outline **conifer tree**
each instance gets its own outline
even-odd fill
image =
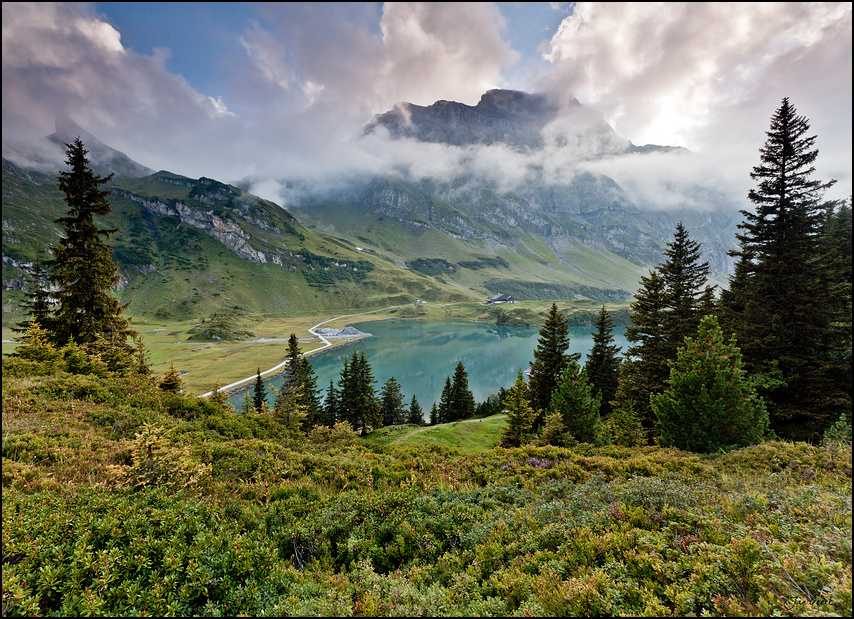
[[[415,425],[424,425],[423,413],[420,405],[417,400],[415,395],[413,395],[410,404],[408,411],[407,423]]]
[[[694,335],[702,317],[712,309],[714,298],[714,288],[706,285],[710,270],[708,262],[701,262],[700,243],[691,240],[683,224],[678,222],[673,240],[668,245],[664,253],[667,260],[659,264],[658,269],[665,283],[665,303],[668,311],[664,314],[665,320],[664,329],[671,348],[671,359],[675,358],[675,350],[683,345],[685,337]]]
[[[437,411],[437,423],[442,424],[452,422],[450,409],[452,385],[450,376],[448,376],[442,391]]]
[[[341,420],[341,415],[340,411],[341,407],[340,402],[340,393],[336,388],[333,380],[330,378],[330,383],[328,388],[324,405],[326,425],[329,427],[333,427],[337,422]]]
[[[253,406],[257,412],[261,412],[263,405],[266,401],[266,388],[260,373],[260,368],[257,368],[257,375],[253,385]]]
[[[593,345],[587,356],[585,367],[589,381],[593,387],[594,393],[601,394],[601,402],[600,415],[605,418],[610,417],[611,409],[611,402],[615,397],[618,384],[621,361],[619,355],[621,347],[615,346],[612,333],[615,325],[613,318],[603,305],[595,320],[596,331],[591,333],[593,337]]]
[[[406,411],[404,405],[404,399],[400,385],[392,375],[384,384],[380,397],[381,404],[380,408],[383,425],[396,425],[406,423]]]
[[[432,406],[431,411],[429,417],[429,426],[433,426],[437,425],[438,421],[438,410],[435,401]]]
[[[576,360],[570,360],[563,372],[553,394],[548,412],[561,414],[566,434],[579,442],[594,443],[598,424],[600,419],[599,412],[601,401],[601,395],[593,393],[593,388],[587,377],[586,371]]]
[[[506,392],[506,396],[502,403],[506,414],[506,423],[502,429],[499,445],[503,447],[518,447],[527,443],[531,440],[534,427],[535,414],[529,402],[528,388],[522,370],[518,369],[517,377],[513,387]]]
[[[666,259],[646,277],[641,277],[641,285],[631,306],[632,324],[626,329],[626,339],[633,344],[626,352],[626,360],[621,368],[615,400],[617,406],[632,407],[646,429],[651,430],[654,425],[654,418],[649,403],[649,395],[662,392],[669,373],[668,362],[675,360],[677,349],[683,345],[685,336],[695,333],[701,317],[710,311],[714,305],[714,286],[706,285],[709,267],[707,262],[701,262],[700,244],[691,240],[685,227],[679,221],[673,236],[664,253]]]
[[[20,343],[11,354],[10,356],[48,364],[58,361],[61,357],[61,353],[51,342],[47,331],[36,321],[31,321],[23,336],[20,337]]]
[[[835,309],[839,306],[834,296],[822,234],[827,208],[822,195],[836,181],[822,182],[813,177],[818,150],[815,146],[816,136],[809,136],[809,122],[785,98],[772,117],[765,144],[760,150],[760,163],[752,169],[751,178],[758,184],[747,193],[755,211],[740,211],[745,220],[739,225],[739,249],[730,254],[737,259],[735,272],[721,301],[726,327],[735,331],[744,353],[745,365],[752,374],[766,375],[770,364],[777,363],[785,385],[770,392],[767,396],[772,427],[786,438],[815,438],[850,405],[850,384],[844,384],[834,360],[841,333],[833,327]]]
[[[448,405],[448,411],[449,421],[454,421],[471,418],[474,414],[475,410],[475,402],[474,397],[468,386],[468,375],[462,362],[463,361],[459,361],[455,369],[450,391]]]
[[[175,368],[172,360],[170,358],[170,367],[159,384],[159,389],[169,392],[177,394],[183,392],[183,381],[179,371]]]
[[[79,344],[92,344],[100,334],[113,347],[128,349],[128,357],[132,354],[127,340],[137,334],[130,327],[130,321],[122,315],[129,304],[122,305],[110,292],[120,279],[117,265],[112,259],[111,249],[104,241],[118,229],[101,229],[93,219],[107,215],[112,210],[107,197],[111,192],[99,188],[112,179],[112,174],[103,178],[92,171],[82,142],[78,137],[72,144],[66,144],[67,163],[71,170],[60,172],[59,185],[69,209],[67,215],[56,220],[63,230],[63,236],[52,249],[54,257],[46,263],[49,279],[55,288],[56,308],[45,326],[55,344],[64,344],[70,336]]]
[[[292,333],[288,339],[287,364],[283,373],[283,382],[278,394],[274,409],[278,407],[280,413],[284,415],[286,425],[290,424],[290,411],[292,407],[297,407],[302,414],[303,431],[307,432],[315,425],[324,425],[325,416],[323,413],[317,387],[317,380],[313,367],[308,359],[301,354],[296,334]]]
[[[686,338],[684,347],[678,350],[676,363],[672,363],[666,391],[651,396],[651,405],[657,419],[656,426],[662,445],[672,445],[685,450],[708,453],[745,446],[760,442],[769,437],[768,413],[763,400],[757,393],[752,380],[741,368],[741,354],[733,335],[727,344],[715,315],[710,315],[701,320],[696,339]]]
[[[47,271],[41,266],[41,262],[38,258],[31,266],[24,268],[26,288],[24,292],[25,300],[22,304],[27,313],[27,319],[13,327],[12,330],[19,333],[25,333],[33,322],[37,322],[44,327],[49,324],[53,302],[50,297]]]
[[[244,396],[242,400],[239,408],[239,412],[244,415],[247,415],[256,411],[255,407],[254,409],[252,398],[250,394],[250,390],[247,388],[244,392]]]
[[[568,322],[558,310],[557,305],[553,303],[543,326],[540,330],[537,346],[534,352],[534,361],[530,362],[531,367],[528,382],[528,388],[531,405],[535,413],[534,424],[535,428],[543,425],[546,411],[550,405],[552,393],[556,387],[558,379],[570,360],[577,360],[581,357],[579,352],[571,355],[567,353],[570,341],[568,334]]]
[[[641,285],[631,306],[631,323],[626,330],[625,337],[631,344],[621,365],[617,391],[614,397],[614,407],[618,409],[631,406],[645,427],[649,429],[653,427],[654,420],[649,403],[649,394],[662,391],[669,372],[667,364],[670,349],[669,342],[664,329],[666,308],[665,281],[656,270],[652,270],[647,277],[641,276]]]
[[[536,442],[537,445],[544,446],[551,445],[561,447],[567,446],[567,441],[566,430],[563,418],[560,412],[554,412],[546,415],[546,420],[545,425],[541,433]]]
[[[371,367],[363,351],[355,352],[349,360],[345,358],[339,381],[341,414],[343,421],[349,422],[355,431],[363,435],[369,426],[374,429],[381,427],[380,406],[375,392],[374,379]]]

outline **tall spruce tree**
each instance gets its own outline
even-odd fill
[[[313,367],[308,359],[301,354],[297,337],[293,332],[288,339],[287,364],[283,373],[283,382],[278,394],[275,406],[284,419],[286,424],[290,425],[290,417],[289,412],[292,407],[299,409],[303,425],[302,431],[307,432],[315,425],[329,425],[321,405],[317,385],[317,380]]]
[[[263,405],[266,401],[266,388],[260,373],[260,368],[257,368],[257,374],[253,386],[253,406],[257,412],[261,412]]]
[[[476,405],[474,397],[468,386],[468,374],[461,360],[459,361],[455,369],[451,386],[448,405],[449,413],[448,412],[449,421],[454,421],[471,418],[474,414]]]
[[[641,286],[631,306],[632,324],[626,329],[626,339],[633,344],[626,352],[626,361],[622,366],[615,400],[619,406],[631,407],[648,430],[654,428],[654,417],[649,402],[650,395],[661,392],[669,375],[668,363],[676,358],[676,352],[684,343],[684,338],[695,333],[702,316],[711,311],[714,306],[714,286],[707,286],[708,262],[701,262],[700,244],[691,240],[685,227],[679,222],[674,233],[674,237],[664,252],[665,260],[645,278],[641,278]]]
[[[447,376],[441,393],[440,400],[437,410],[437,423],[442,424],[452,422],[450,406],[451,402],[452,384],[450,376]]]
[[[647,276],[641,276],[641,285],[631,305],[631,323],[626,330],[625,337],[631,344],[626,351],[624,360],[621,366],[614,406],[618,409],[632,409],[637,419],[648,429],[653,428],[654,418],[649,403],[649,394],[662,391],[669,372],[667,364],[670,350],[668,338],[664,329],[666,308],[665,283],[658,271],[654,270]]]
[[[665,320],[664,329],[671,348],[671,359],[675,357],[675,351],[684,344],[684,338],[695,334],[701,318],[712,310],[714,305],[714,287],[706,284],[710,270],[708,262],[700,262],[701,258],[700,243],[691,240],[683,224],[679,222],[674,233],[674,239],[668,245],[664,253],[667,260],[658,265],[658,270],[665,282],[665,302],[668,311],[664,314]]]
[[[325,419],[327,427],[333,427],[335,423],[342,420],[341,414],[340,395],[339,391],[335,386],[334,380],[330,379],[330,381],[324,404]]]
[[[593,387],[593,392],[601,395],[600,415],[606,418],[610,416],[611,410],[611,402],[616,394],[619,377],[621,360],[619,356],[622,347],[614,345],[613,331],[615,324],[613,318],[603,305],[595,320],[596,331],[591,333],[593,337],[593,345],[587,356],[585,368],[589,381]]]
[[[413,395],[409,406],[407,419],[407,423],[415,425],[424,425],[423,413],[422,409],[415,395]]]
[[[406,423],[406,410],[404,404],[404,397],[400,385],[396,379],[392,376],[384,383],[380,397],[380,408],[383,425],[396,425]]]
[[[507,391],[502,402],[506,416],[505,425],[502,429],[499,447],[518,447],[527,443],[531,440],[534,427],[535,413],[530,404],[528,389],[522,370],[519,368],[514,385],[511,389]]]
[[[834,297],[821,233],[827,209],[823,194],[836,181],[822,182],[813,177],[818,150],[815,146],[816,136],[810,136],[808,122],[785,97],[772,117],[765,144],[760,150],[760,162],[749,175],[758,184],[747,193],[755,211],[740,211],[745,220],[739,225],[739,249],[730,253],[737,261],[735,272],[721,301],[727,327],[733,329],[742,347],[746,366],[752,374],[768,374],[769,364],[777,363],[785,385],[770,392],[767,397],[772,428],[781,436],[798,439],[816,437],[850,405],[850,384],[844,384],[834,360],[841,333],[833,327],[837,302]]]
[[[534,361],[530,362],[530,373],[528,381],[528,389],[532,408],[535,412],[534,423],[534,428],[541,427],[544,423],[545,412],[550,405],[552,393],[556,387],[558,379],[570,360],[576,360],[580,359],[580,353],[568,354],[570,339],[568,335],[568,324],[554,302],[549,311],[545,322],[539,333],[538,343],[534,352]]]
[[[56,220],[63,230],[63,236],[52,249],[54,257],[45,264],[57,300],[56,307],[46,326],[53,341],[59,345],[64,345],[70,336],[76,343],[84,345],[92,343],[100,336],[112,346],[124,350],[129,357],[134,353],[128,340],[138,334],[130,328],[130,321],[122,315],[129,304],[122,305],[110,292],[120,279],[117,264],[113,261],[111,249],[104,241],[118,229],[99,228],[93,218],[106,216],[112,210],[107,197],[111,192],[99,188],[112,179],[112,174],[105,177],[98,176],[91,169],[83,143],[78,137],[72,144],[66,144],[67,163],[71,170],[60,172],[59,189],[64,193],[68,211],[67,215]]]
[[[684,347],[678,350],[676,363],[672,363],[666,390],[651,396],[651,404],[657,419],[656,425],[662,446],[672,445],[685,450],[708,453],[750,445],[770,437],[768,413],[762,398],[758,395],[753,380],[741,369],[741,353],[734,336],[726,343],[716,317],[710,314],[701,321],[696,338],[686,338]]]
[[[375,429],[381,426],[380,405],[375,390],[375,382],[370,365],[363,351],[353,352],[350,359],[345,358],[339,380],[340,400],[340,420],[349,422],[356,432],[364,434],[369,427]]]

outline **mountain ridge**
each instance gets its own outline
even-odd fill
[[[647,211],[639,207],[616,181],[604,174],[580,168],[563,180],[549,180],[537,169],[510,191],[491,180],[464,168],[448,178],[415,178],[397,174],[365,176],[331,194],[317,187],[285,209],[235,186],[205,177],[193,179],[164,170],[156,172],[108,146],[78,126],[62,120],[54,133],[30,148],[43,156],[29,168],[3,159],[3,289],[20,290],[23,284],[22,268],[36,258],[37,246],[48,247],[60,234],[52,220],[62,215],[64,204],[51,176],[37,169],[46,165],[45,144],[59,149],[76,134],[86,136],[93,167],[99,174],[116,173],[110,184],[115,213],[109,224],[121,230],[114,240],[114,253],[122,271],[122,298],[133,299],[139,311],[167,316],[234,307],[250,310],[309,311],[347,299],[349,307],[412,302],[416,299],[474,300],[505,292],[521,299],[590,299],[606,302],[630,299],[641,276],[658,264],[679,220],[700,243],[713,269],[713,282],[724,283],[732,265],[726,253],[734,244],[735,211]],[[508,148],[538,155],[559,146],[556,134],[575,131],[604,147],[590,150],[592,158],[610,152],[638,156],[671,148],[653,145],[638,147],[616,135],[599,114],[573,101],[566,111],[544,96],[495,89],[486,93],[475,107],[443,100],[430,106],[399,106],[365,125],[362,136],[385,132],[384,140],[447,141],[448,135],[467,148]],[[186,246],[199,252],[196,265]]]

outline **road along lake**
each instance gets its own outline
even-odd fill
[[[468,375],[469,387],[478,403],[503,388],[512,387],[519,369],[529,370],[539,336],[539,328],[498,326],[488,323],[449,321],[401,321],[396,320],[354,324],[355,328],[371,335],[349,345],[335,348],[310,357],[322,401],[325,397],[331,380],[337,385],[345,356],[349,358],[356,352],[363,351],[372,369],[378,397],[386,380],[393,376],[400,385],[407,408],[414,394],[427,419],[434,401],[438,404],[447,376],[452,378],[458,362],[462,361]],[[596,328],[592,326],[569,327],[569,353],[582,353],[579,362],[583,365],[593,344],[592,331]],[[621,347],[620,356],[626,351],[625,327],[618,326],[613,329],[614,344]],[[282,384],[282,377],[275,377],[265,381],[266,387],[278,390]],[[242,393],[231,397],[231,403],[239,407],[244,397]],[[271,405],[276,397],[271,394],[267,397]],[[287,347],[283,344],[283,359]]]

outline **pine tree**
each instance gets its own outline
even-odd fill
[[[686,338],[684,347],[679,349],[676,362],[672,363],[667,388],[663,393],[651,395],[651,404],[657,419],[656,425],[662,445],[672,445],[685,450],[708,453],[745,446],[760,442],[769,437],[768,412],[752,381],[741,368],[741,354],[733,335],[727,344],[715,315],[709,315],[701,321],[696,339]]]
[[[545,425],[541,433],[536,442],[537,445],[542,446],[551,445],[561,447],[567,446],[567,434],[563,418],[560,412],[555,412],[546,415],[546,420]]]
[[[452,422],[451,415],[450,405],[452,385],[450,376],[448,376],[442,391],[437,411],[437,423],[442,424]]]
[[[257,369],[257,375],[253,387],[253,406],[257,412],[261,412],[263,405],[266,401],[266,388],[260,373],[260,368]]]
[[[611,416],[610,423],[614,444],[627,447],[642,446],[647,444],[647,438],[648,431],[644,428],[639,416],[636,412],[633,401],[626,401],[624,406],[614,409],[613,415]]]
[[[850,406],[850,386],[839,373],[834,359],[841,333],[833,327],[835,309],[839,307],[830,283],[832,278],[822,242],[822,229],[828,207],[823,201],[824,192],[836,181],[824,183],[812,177],[818,152],[806,118],[800,115],[785,97],[772,117],[765,144],[760,150],[760,164],[752,168],[751,177],[758,184],[747,193],[755,212],[741,211],[744,220],[739,226],[739,249],[730,254],[737,259],[735,272],[721,301],[726,326],[735,332],[744,352],[745,365],[751,374],[767,374],[770,363],[777,363],[785,385],[767,394],[772,428],[787,438],[819,437],[822,431]]]
[[[326,424],[330,428],[342,419],[341,414],[340,393],[336,388],[333,380],[331,378],[324,405]]]
[[[700,243],[691,240],[683,224],[678,222],[673,241],[669,243],[664,253],[667,258],[665,262],[659,264],[658,269],[665,283],[665,302],[668,310],[665,315],[664,329],[671,348],[671,359],[675,358],[675,350],[683,345],[685,337],[695,334],[702,316],[707,313],[714,298],[714,288],[706,285],[710,270],[708,262],[701,262]]]
[[[593,393],[593,387],[588,380],[586,372],[575,360],[570,360],[562,374],[556,389],[553,393],[548,412],[561,414],[566,434],[579,442],[594,443],[598,424],[600,419],[599,412],[601,401],[601,395]]]
[[[528,383],[531,406],[535,412],[534,427],[543,426],[546,411],[550,405],[552,393],[556,387],[558,379],[570,360],[577,360],[581,357],[579,352],[572,355],[567,353],[570,341],[568,334],[568,322],[558,310],[557,305],[553,303],[543,326],[540,330],[537,346],[534,352],[534,360],[530,364],[531,368]]]
[[[179,371],[175,368],[172,360],[170,358],[170,367],[159,384],[159,388],[162,390],[173,393],[181,393],[183,390],[183,381]],[[73,339],[70,338],[72,343]]]
[[[399,384],[393,376],[386,381],[381,392],[380,399],[381,404],[380,407],[383,425],[396,425],[406,423],[406,410],[404,406],[404,398]]]
[[[61,352],[51,343],[48,332],[36,321],[31,321],[23,336],[20,337],[20,343],[11,354],[11,356],[38,362],[50,364],[61,359]]]
[[[603,305],[595,321],[596,331],[591,333],[593,337],[593,345],[587,356],[585,367],[589,381],[593,387],[594,393],[600,394],[601,398],[600,415],[604,418],[610,417],[612,407],[611,402],[616,394],[620,370],[620,361],[619,355],[621,347],[615,346],[612,333],[615,325],[614,321]]]
[[[432,406],[431,411],[429,417],[429,426],[435,426],[439,423],[438,418],[438,410],[435,401]]]
[[[278,393],[274,409],[284,416],[286,425],[290,425],[290,408],[298,408],[302,415],[303,431],[307,432],[315,425],[325,425],[326,418],[320,402],[317,385],[317,380],[313,367],[308,359],[301,354],[296,334],[292,333],[288,339],[287,364],[283,373],[283,384]]]
[[[626,352],[621,368],[613,406],[617,409],[625,408],[631,406],[645,427],[651,429],[654,423],[654,418],[649,403],[649,394],[662,391],[669,372],[667,364],[670,353],[669,341],[664,328],[666,307],[665,282],[656,270],[652,270],[647,277],[641,277],[641,285],[631,306],[631,323],[626,330],[625,337],[631,344]]]
[[[534,427],[535,414],[529,402],[528,386],[526,383],[521,369],[519,369],[514,385],[507,393],[502,403],[506,414],[506,423],[502,429],[499,447],[518,447],[528,443],[531,439]]]
[[[38,258],[31,266],[24,268],[25,278],[25,301],[21,304],[27,313],[27,319],[11,329],[19,333],[25,333],[33,322],[37,322],[44,327],[49,324],[53,302],[50,297],[47,271],[43,268]]]
[[[59,188],[64,194],[69,210],[67,215],[56,220],[63,230],[63,236],[52,249],[54,257],[46,263],[49,279],[55,289],[57,307],[45,326],[55,344],[64,344],[70,336],[79,344],[93,343],[100,334],[113,347],[130,349],[127,340],[137,334],[130,327],[129,320],[122,315],[129,304],[123,305],[109,292],[120,280],[117,264],[113,261],[110,248],[104,241],[118,229],[100,229],[93,218],[106,216],[111,210],[107,197],[111,191],[101,190],[100,186],[110,181],[113,176],[100,177],[91,170],[82,141],[78,138],[72,143],[67,145],[67,162],[71,172],[60,172]]]
[[[345,358],[339,381],[340,401],[342,420],[350,423],[356,432],[364,434],[368,427],[375,429],[381,427],[380,406],[375,392],[374,379],[371,367],[363,351],[355,352],[349,360]]]
[[[471,418],[474,414],[475,410],[475,402],[474,397],[468,386],[468,375],[462,362],[460,360],[455,369],[450,391],[448,405],[448,411],[449,421],[454,421]]]
[[[408,412],[407,423],[415,425],[424,425],[423,413],[420,405],[417,400],[415,395],[413,395],[410,404]]]

